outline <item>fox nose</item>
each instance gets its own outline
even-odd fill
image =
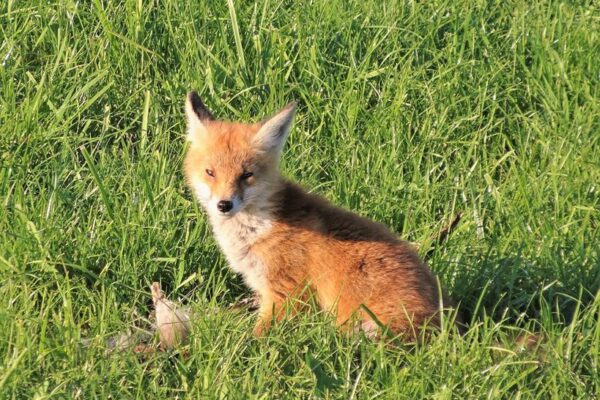
[[[230,211],[233,207],[233,202],[231,201],[226,200],[222,200],[217,203],[217,207],[219,211],[225,213]]]

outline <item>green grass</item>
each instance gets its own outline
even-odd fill
[[[434,0],[425,2],[330,1],[121,1],[7,1],[0,6],[0,398],[312,398],[596,398],[600,390],[600,8],[596,2]],[[181,170],[184,149],[183,98],[191,88],[198,90],[219,118],[257,120],[295,99],[299,104],[297,119],[284,155],[285,174],[338,203],[390,226],[396,233],[415,243],[470,319],[472,327],[463,338],[442,332],[424,346],[391,348],[358,336],[339,335],[324,315],[303,315],[276,327],[265,339],[251,337],[253,314],[230,310],[227,305],[248,294],[240,279],[232,275],[219,252],[203,214],[184,185]],[[148,283],[158,279],[174,299],[182,295],[198,314],[187,355],[161,352],[144,358],[128,351],[106,354],[102,340],[128,328],[137,315],[146,315],[151,307]],[[525,329],[545,336],[539,352],[517,352],[509,339]],[[459,212],[464,218],[445,244],[433,248],[430,239]],[[86,349],[80,343],[85,337],[94,343]]]

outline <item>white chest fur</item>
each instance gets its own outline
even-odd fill
[[[245,212],[241,212],[230,218],[224,218],[218,216],[211,218],[214,234],[232,269],[243,276],[246,283],[253,291],[262,292],[266,284],[266,273],[264,264],[258,255],[251,250],[253,244],[269,231],[272,225],[272,221],[269,215],[258,213],[249,214]]]

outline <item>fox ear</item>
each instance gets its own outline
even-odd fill
[[[255,135],[253,139],[253,145],[263,151],[275,153],[279,155],[281,152],[285,143],[285,140],[288,136],[295,112],[296,102],[291,102],[282,109],[279,112],[263,121],[259,130]]]
[[[196,92],[192,91],[187,94],[185,109],[187,120],[187,140],[193,143],[197,142],[202,135],[206,134],[207,131],[206,126],[206,122],[214,120],[214,117],[204,104],[199,96]]]

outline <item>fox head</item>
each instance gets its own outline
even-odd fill
[[[280,176],[278,170],[279,159],[294,116],[295,104],[291,103],[275,114],[259,123],[248,124],[216,120],[195,92],[190,92],[187,97],[185,107],[187,122],[187,138],[190,143],[185,162],[185,173],[188,184],[209,215],[219,217],[228,218],[243,210],[256,209],[269,202]]]

